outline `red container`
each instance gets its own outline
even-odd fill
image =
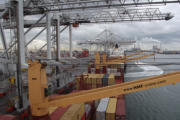
[[[125,100],[124,99],[124,95],[120,95],[116,98],[121,99]]]
[[[117,72],[121,72],[121,68],[117,68]]]
[[[60,88],[62,89],[58,90],[58,94],[62,94],[64,92],[64,88]]]
[[[115,80],[120,80],[120,76],[115,76]]]
[[[102,86],[102,84],[97,84],[97,88],[103,87]]]
[[[119,84],[124,82],[122,81],[124,80],[120,79],[120,75],[118,79],[115,79],[116,84]]]
[[[91,64],[91,68],[95,68],[95,64]]]
[[[92,89],[92,84],[87,84],[87,89],[89,89],[87,90]]]
[[[60,107],[55,110],[50,116],[49,114],[50,120],[59,120],[67,110],[68,110],[69,106],[64,108],[62,107]]]
[[[85,88],[84,79],[83,74],[80,79],[79,86],[79,90],[84,90]]]
[[[69,87],[73,87],[73,82],[71,82],[69,83],[68,84]]]
[[[98,74],[100,73],[100,69],[96,69],[95,73]]]
[[[16,116],[10,115],[0,115],[0,120],[17,120]]]
[[[85,112],[82,117],[81,120],[86,120],[86,112]]]
[[[107,69],[106,66],[103,66],[103,68],[102,73],[105,74],[107,73]]]
[[[86,90],[92,89],[92,84],[87,84],[86,82]]]
[[[2,97],[6,95],[5,91],[4,93],[3,91],[1,94],[0,92],[0,97]]]
[[[87,103],[91,106],[91,109],[87,117],[86,116],[86,120],[94,120],[95,118],[94,117],[96,116],[95,111],[96,113],[95,102],[96,101],[92,101]]]
[[[91,73],[91,68],[92,67],[88,66],[88,73]]]
[[[73,90],[72,93],[80,92],[79,91],[79,90]]]
[[[124,75],[122,75],[121,77],[120,75],[120,80],[124,82]]]
[[[126,112],[125,107],[125,100],[123,99],[118,99],[116,109],[116,120],[121,120],[125,118],[126,114],[126,113],[125,110]]]

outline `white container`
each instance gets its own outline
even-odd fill
[[[97,109],[96,112],[96,120],[105,120],[106,113],[107,105],[108,107],[109,98],[105,98],[101,99]]]
[[[91,68],[91,73],[95,73],[95,68]]]
[[[109,74],[111,69],[109,68],[107,68],[107,73]]]
[[[85,108],[86,116],[86,119],[89,114],[91,109],[91,106],[89,104],[85,104]]]
[[[122,73],[118,72],[113,75],[117,76],[121,76],[121,74]]]

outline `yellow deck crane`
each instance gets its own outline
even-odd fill
[[[148,54],[136,57],[133,57],[139,55],[145,52],[140,52],[133,54],[127,56],[123,58],[118,57],[114,59],[108,60],[107,61],[107,57],[106,53],[103,53],[102,58],[102,62],[101,64],[100,58],[100,54],[101,53],[97,52],[95,54],[95,61],[96,69],[100,69],[100,66],[115,65],[116,65],[132,61],[137,60],[143,59],[146,58],[153,56],[155,56],[154,52],[153,54]]]
[[[124,56],[125,57],[119,56],[114,56],[109,59],[111,60],[121,60],[132,57],[143,54],[145,52],[141,51],[139,52],[138,52]],[[103,54],[105,54],[104,52]]]
[[[116,96],[123,94],[126,94],[139,91],[148,89],[162,86],[171,84],[175,85],[178,82],[180,82],[180,71],[166,74],[148,78],[123,83],[105,87],[88,90],[80,91],[82,92],[73,93],[65,95],[61,95],[54,98],[50,98],[45,96],[45,90],[47,87],[47,82],[46,75],[45,64],[41,64],[40,62],[36,61],[32,62],[31,60],[29,63],[28,73],[29,93],[29,100],[31,108],[32,114],[34,116],[40,116],[47,115],[48,113],[48,108],[51,107],[66,106],[68,105],[81,103],[95,100],[107,97]]]
[[[112,60],[108,60],[106,59],[107,57],[106,53],[103,53],[102,58],[102,64],[108,64],[106,65],[111,64],[124,63],[129,62],[135,60],[143,59],[148,57],[155,56],[154,52],[153,54],[147,54],[142,56],[134,57],[133,56],[139,55],[143,53],[144,52],[140,52],[138,53],[129,55],[123,58],[117,58]],[[95,59],[100,60],[100,58],[95,58]],[[98,54],[100,53],[95,53]],[[100,57],[100,55],[98,56]]]
[[[127,55],[124,57],[131,57],[139,55],[145,53],[142,51],[140,52],[139,52],[132,54]]]

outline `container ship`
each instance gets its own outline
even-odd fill
[[[169,0],[146,1],[139,0],[137,1],[119,0],[51,0],[0,0],[0,35],[1,41],[0,62],[0,120],[128,120],[126,107],[127,109],[126,96],[127,94],[167,85],[172,84],[174,85],[180,81],[180,71],[163,74],[158,68],[156,74],[149,71],[145,72],[148,78],[142,78],[137,80],[129,81],[125,80],[126,74],[136,77],[135,75],[127,71],[128,63],[135,65],[134,63],[144,64],[137,61],[151,57],[155,60],[155,51],[150,52],[138,50],[137,51],[127,52],[128,45],[134,45],[136,41],[124,38],[123,40],[119,35],[115,34],[106,28],[92,40],[74,42],[78,45],[86,45],[81,51],[75,50],[73,39],[77,38],[77,36],[73,38],[72,32],[77,30],[81,23],[85,25],[90,24],[124,22],[135,22],[166,21],[170,20],[175,16],[170,13],[162,13],[159,8],[152,6],[180,3],[180,0]],[[62,44],[64,39],[69,39],[69,44]],[[141,69],[149,69],[145,64]],[[92,35],[85,36],[88,40],[90,36],[96,36]],[[76,35],[83,35],[82,31]],[[96,47],[91,51],[92,45]],[[67,38],[62,35],[69,35]],[[35,48],[32,51],[31,47]],[[97,32],[93,30],[94,34]]]

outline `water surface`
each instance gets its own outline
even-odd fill
[[[177,83],[174,87],[174,85],[163,86],[158,88],[155,88],[148,90],[132,93],[126,95],[126,104],[127,120],[180,120],[180,83]],[[144,68],[147,64],[147,68],[152,75],[157,75],[161,73],[161,72],[166,73],[175,71],[180,70],[180,55],[167,55],[157,54],[155,61],[153,57],[141,60],[142,61],[137,61],[135,62],[140,62],[140,64],[145,65],[143,66]],[[137,64],[133,66],[130,62],[127,68],[127,72],[125,76],[125,81],[130,81],[146,77],[148,76],[146,71]],[[141,72],[140,74],[136,75],[137,72]],[[142,74],[144,71],[144,75]],[[130,76],[127,74],[131,74]],[[138,71],[135,70],[137,69]]]

